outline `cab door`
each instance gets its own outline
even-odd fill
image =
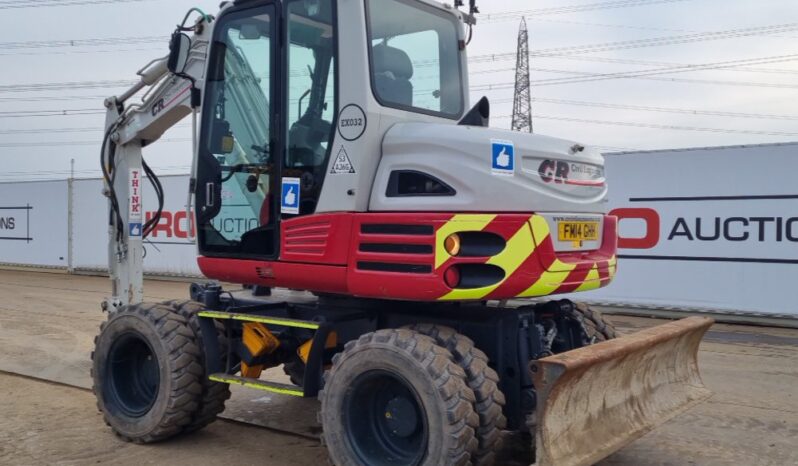
[[[310,2],[303,0],[289,0],[281,4],[270,1],[244,3],[224,11],[215,25],[205,90],[196,186],[197,228],[200,251],[203,255],[263,259],[276,259],[279,255],[280,223],[293,217],[315,213],[329,163],[337,104],[335,2]],[[286,27],[277,27],[281,20]]]
[[[196,218],[200,253],[209,256],[273,259],[278,255],[280,166],[283,144],[279,116],[281,107],[280,92],[279,4],[272,1],[252,2],[226,9],[215,22],[204,94],[195,190]]]

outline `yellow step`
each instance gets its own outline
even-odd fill
[[[242,377],[220,373],[210,375],[209,378],[212,381],[224,383],[235,384],[250,388],[286,395],[304,397],[304,393],[301,388],[290,385]]]
[[[257,322],[269,325],[276,325],[288,327],[316,330],[320,327],[319,323],[311,321],[307,321],[285,318],[260,316],[247,314],[213,311],[203,311],[198,314],[199,317],[211,318],[225,320],[233,320],[251,322]]]

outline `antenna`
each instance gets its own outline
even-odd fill
[[[522,18],[518,37],[516,72],[513,111],[511,129],[516,131],[533,133],[531,105],[530,73],[529,68],[529,55],[528,32],[525,18]]]

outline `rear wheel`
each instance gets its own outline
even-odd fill
[[[588,305],[584,303],[567,301],[570,305],[561,306],[567,317],[578,322],[581,326],[583,335],[583,345],[589,345],[613,339],[617,337],[617,333],[613,324],[604,318],[603,314],[599,311],[592,308]]]
[[[505,397],[498,387],[499,378],[497,373],[488,366],[488,359],[484,352],[476,348],[472,340],[464,335],[458,333],[452,328],[430,324],[415,324],[409,328],[434,339],[437,344],[449,350],[455,361],[465,372],[467,384],[475,394],[476,402],[474,407],[479,417],[480,423],[476,433],[479,444],[478,449],[472,458],[472,464],[479,466],[486,466],[494,464],[496,452],[501,446],[501,430],[506,427],[506,419],[503,413],[503,408],[505,404]]]
[[[298,355],[294,354],[289,360],[284,363],[283,368],[284,373],[288,376],[292,384],[299,386],[303,386],[306,366],[304,361]]]
[[[196,431],[215,421],[218,415],[224,411],[226,400],[230,399],[231,393],[228,384],[216,382],[209,380],[206,371],[204,344],[202,333],[200,327],[198,313],[205,310],[204,306],[194,301],[171,301],[167,303],[176,313],[185,318],[194,336],[197,345],[200,351],[200,359],[203,369],[203,374],[201,379],[202,393],[197,410],[193,415],[191,423],[185,427],[186,432]],[[224,332],[224,327],[219,321],[214,321],[217,331],[220,355],[222,367],[224,366],[229,345]]]
[[[332,369],[325,374],[325,387],[320,395],[323,436],[333,463],[340,466],[421,465],[428,466],[449,465],[464,466],[470,464],[472,454],[479,446],[474,434],[479,425],[479,419],[473,408],[475,400],[473,392],[467,385],[465,372],[453,361],[450,352],[435,344],[432,338],[407,329],[370,332],[346,344],[345,350],[334,357]]]
[[[97,398],[97,404],[107,424],[123,439],[139,443],[147,443],[166,439],[183,431],[191,422],[200,400],[202,369],[199,352],[186,319],[172,311],[168,306],[157,304],[143,304],[124,307],[109,316],[109,320],[101,325],[100,333],[96,338],[92,361],[93,390]]]

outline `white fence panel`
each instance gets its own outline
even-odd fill
[[[616,279],[609,287],[579,296],[579,298],[619,304],[701,308],[716,310],[798,315],[798,294],[795,290],[795,279],[798,275],[798,185],[794,182],[798,169],[798,143],[790,144],[617,154],[607,156],[607,170],[611,193],[610,207],[620,218],[619,270]]]
[[[0,263],[56,267],[67,267],[68,263],[68,202],[66,181],[29,183],[0,183]]]

